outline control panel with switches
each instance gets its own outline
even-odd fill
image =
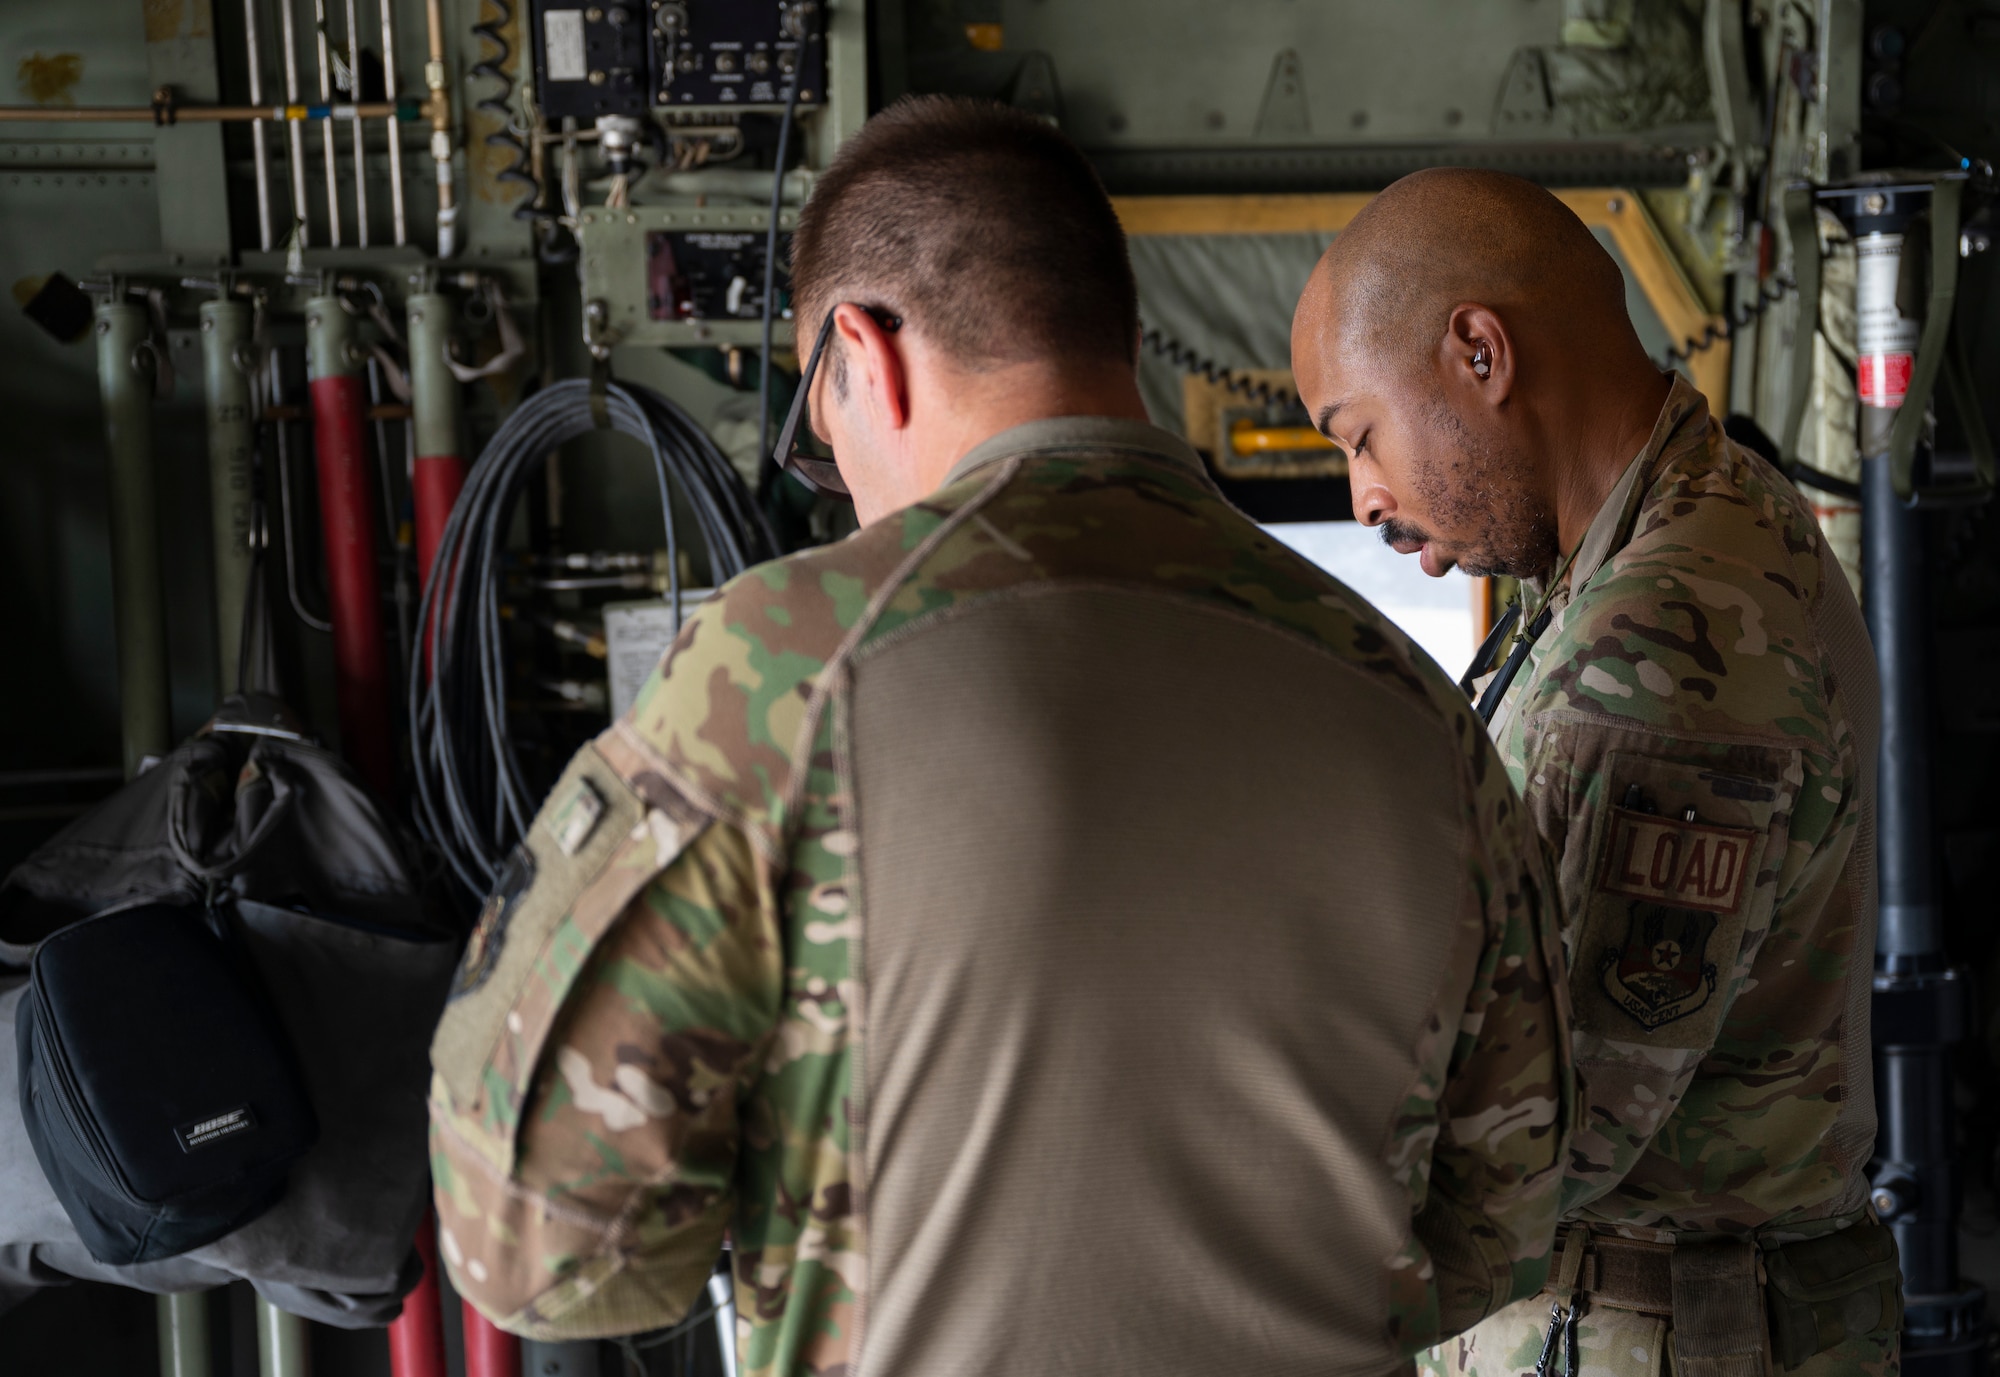
[[[796,104],[808,108],[825,102],[827,65],[820,0],[619,0],[615,3],[578,4],[575,0],[534,0],[535,66],[538,105],[553,126],[572,116],[585,128],[604,116],[637,116],[651,109],[782,108],[796,85]]]

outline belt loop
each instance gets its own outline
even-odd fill
[[[1697,1243],[1678,1243],[1671,1257],[1672,1325],[1676,1377],[1766,1377],[1772,1366],[1758,1248],[1752,1243],[1722,1240]]]
[[[1561,1252],[1556,1266],[1553,1296],[1556,1303],[1568,1309],[1577,1290],[1585,1256],[1590,1231],[1583,1225],[1572,1225],[1565,1233]]]

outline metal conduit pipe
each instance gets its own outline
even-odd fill
[[[370,242],[368,198],[366,178],[366,148],[365,123],[357,113],[352,120],[352,140],[354,163],[354,187],[358,246],[367,247]],[[345,9],[348,60],[350,77],[349,99],[358,102],[360,98],[360,46],[356,0],[346,0]],[[392,130],[391,143],[395,137]]]
[[[209,1377],[212,1370],[208,1310],[208,1292],[198,1291],[157,1296],[156,1312],[161,1377]]]
[[[331,120],[321,123],[323,146],[329,245],[338,248],[343,244],[337,159],[337,139],[333,124]],[[332,70],[326,0],[314,0],[313,9],[321,103],[330,104],[333,99]]]
[[[273,228],[266,128],[261,120],[251,125],[256,184],[260,249],[270,251],[273,243]],[[252,105],[263,103],[262,63],[258,16],[258,0],[244,0],[244,12],[249,92]]]
[[[407,240],[401,142],[396,120],[392,115],[387,121],[387,135],[393,244],[404,246]],[[380,26],[385,97],[389,103],[396,103],[400,91],[394,17],[394,0],[380,0]]]
[[[301,248],[311,244],[308,222],[302,124],[290,121],[287,126],[290,179],[292,192],[292,229]],[[280,15],[286,97],[288,103],[297,105],[300,96],[293,0],[278,0]]]
[[[446,352],[453,322],[453,301],[443,293],[411,294],[407,308],[411,402],[416,452],[412,477],[419,583],[427,582],[443,530],[466,479],[467,465],[462,453],[460,385],[447,367]]]
[[[314,427],[315,454],[334,643],[337,693],[343,752],[382,799],[393,797],[394,775],[386,663],[382,635],[376,532],[378,517],[365,444],[365,390],[355,345],[353,319],[335,296],[315,296],[306,303],[308,372]]]
[[[414,1241],[425,1271],[417,1286],[405,1298],[401,1315],[388,1326],[389,1357],[393,1377],[445,1377],[447,1369],[442,1320],[442,1306],[436,1240],[437,1226],[434,1214],[427,1209]]]
[[[207,418],[219,686],[226,693],[237,687],[242,620],[252,565],[253,515],[253,424],[250,381],[237,363],[237,351],[251,341],[251,309],[242,303],[216,299],[199,306]]]
[[[1968,1028],[1965,981],[1946,961],[1933,829],[1925,514],[1897,495],[1889,453],[1891,432],[1904,401],[1921,322],[1902,314],[1897,292],[1906,230],[1925,231],[1918,218],[1931,207],[1931,187],[1876,184],[1821,193],[1856,235],[1864,541],[1864,610],[1880,668],[1881,716],[1877,795],[1879,916],[1872,1016],[1879,1133],[1872,1170],[1871,1202],[1896,1236],[1906,1303],[1902,1356],[1903,1372],[1928,1377],[1970,1377],[1985,1370],[1984,1292],[1960,1277],[1956,1229],[1960,1174],[1955,1159],[1950,1056]]]
[[[151,425],[151,396],[154,380],[147,310],[143,306],[117,301],[100,304],[95,313],[98,368],[110,461],[110,535],[124,770],[128,779],[137,775],[143,758],[164,755],[171,743],[161,557]]]
[[[261,1296],[256,1297],[256,1324],[261,1377],[311,1377],[309,1334],[306,1321],[279,1308]]]
[[[499,1329],[477,1312],[469,1302],[461,1300],[465,1377],[523,1377],[520,1340]]]

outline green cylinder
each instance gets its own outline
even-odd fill
[[[207,1292],[158,1295],[156,1307],[161,1377],[208,1377],[211,1372]]]
[[[252,567],[253,513],[253,433],[250,380],[236,363],[237,349],[250,341],[252,318],[248,305],[217,299],[199,306],[207,413],[219,685],[223,694],[236,689],[243,611]]]
[[[138,354],[150,331],[145,308],[118,302],[98,305],[95,324],[100,382],[110,458],[110,535],[124,767],[128,778],[137,774],[143,757],[163,755],[172,745],[161,558],[151,427],[152,365]]]
[[[461,386],[446,366],[445,352],[455,319],[452,300],[441,293],[414,294],[408,299],[409,376],[416,455],[422,456],[458,455],[461,451]]]
[[[356,330],[354,319],[335,296],[316,296],[305,302],[308,376],[310,380],[350,375],[360,371],[354,356]]]
[[[305,1320],[277,1308],[261,1296],[256,1299],[257,1329],[261,1377],[310,1377],[311,1366],[308,1328]]]

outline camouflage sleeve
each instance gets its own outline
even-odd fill
[[[775,1026],[783,966],[763,869],[742,832],[724,823],[703,826],[623,908],[594,942],[566,942],[559,926],[551,950],[585,952],[557,1010],[538,1012],[532,984],[505,1018],[509,1031],[544,1021],[552,1033],[541,1046],[513,1142],[495,1155],[491,1126],[461,1120],[434,1094],[433,1160],[442,1248],[458,1291],[504,1330],[552,1341],[637,1332],[677,1321],[703,1291],[731,1216],[739,1136],[739,1106],[756,1077]]]
[[[1414,1176],[1412,1198],[1420,1203],[1411,1249],[1392,1300],[1392,1323],[1406,1353],[1457,1333],[1543,1285],[1558,1222],[1565,1146],[1575,1120],[1568,1009],[1553,898],[1531,830],[1497,756],[1468,713],[1460,727],[1468,739],[1472,780],[1463,943],[1472,968],[1463,1007],[1433,1012],[1429,1061],[1433,1067],[1402,1116],[1402,1167]]]
[[[1691,1180],[1707,1175],[1726,1146],[1732,1164],[1755,1163],[1755,1144],[1726,1145],[1753,1120],[1737,1105],[1685,1103],[1698,1070],[1712,1054],[1776,920],[1779,894],[1796,886],[1815,846],[1821,789],[1804,798],[1825,724],[1811,659],[1775,634],[1756,639],[1765,618],[1732,586],[1705,583],[1662,561],[1633,559],[1592,591],[1602,602],[1551,645],[1519,735],[1524,787],[1535,824],[1549,850],[1562,902],[1583,1110],[1565,1189],[1565,1214],[1588,1208],[1619,1186],[1653,1148]],[[1652,610],[1652,618],[1688,621],[1696,639],[1684,644],[1641,618],[1658,586],[1678,592],[1682,582],[1701,586]],[[1657,1220],[1643,1207],[1625,1205],[1602,1217],[1608,1222],[1649,1226]]]

